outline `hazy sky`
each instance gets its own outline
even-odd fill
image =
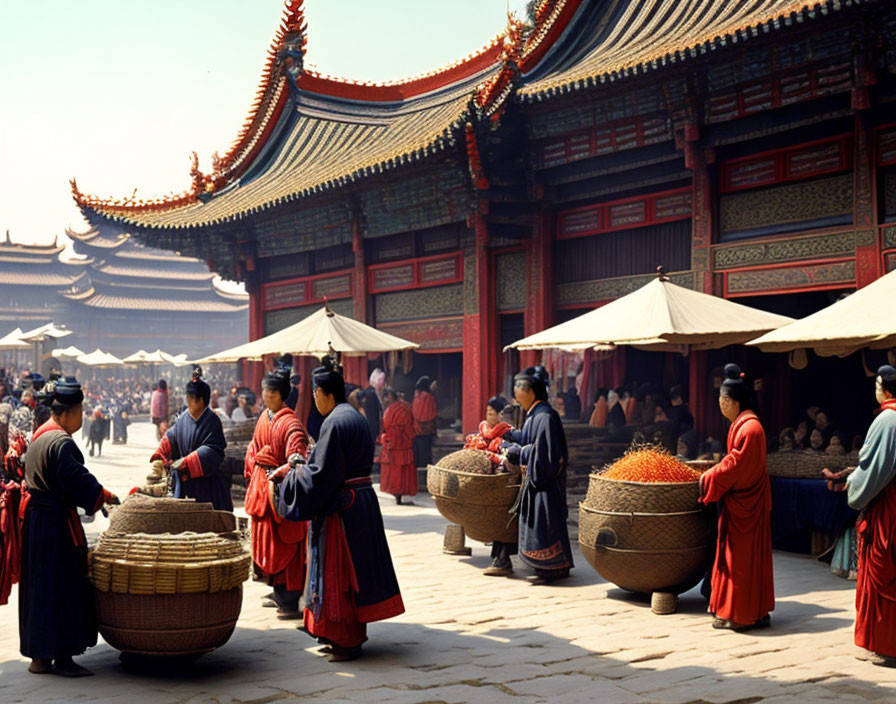
[[[197,150],[202,170],[208,170],[212,151],[226,152],[248,113],[268,49],[282,15],[283,0],[44,0],[40,2],[1,0],[0,5],[0,233],[8,228],[16,242],[49,242],[69,224],[79,230],[86,227],[71,199],[68,178],[75,176],[82,191],[104,196],[137,194],[147,197],[185,190],[189,185],[189,155]],[[309,32],[307,61],[326,73],[365,80],[385,80],[404,77],[442,66],[481,47],[505,27],[507,8],[521,12],[525,0],[305,0]]]

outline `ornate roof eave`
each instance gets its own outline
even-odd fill
[[[291,194],[274,199],[223,218],[219,218],[196,225],[173,225],[157,226],[152,223],[136,223],[127,217],[131,209],[105,205],[78,204],[84,214],[91,223],[100,223],[108,221],[147,233],[156,230],[199,230],[209,227],[239,222],[270,209],[302,199],[354,184],[366,178],[386,173],[402,167],[420,163],[426,159],[454,148],[463,140],[463,129],[473,111],[471,106],[428,145],[364,167],[340,177],[323,182],[312,187],[298,190]]]
[[[515,101],[522,103],[540,102],[555,97],[637,76],[644,76],[653,71],[708,55],[717,50],[811,20],[851,6],[874,3],[878,0],[825,0],[810,2],[801,0],[792,3],[792,9],[783,10],[742,27],[728,28],[697,39],[693,44],[628,65],[621,65],[596,74],[554,84],[538,90],[527,90],[524,84],[516,94]],[[525,75],[535,66],[530,66],[522,76],[525,83]]]
[[[270,48],[254,103],[239,135],[224,158],[213,155],[213,174],[206,175],[199,171],[197,154],[193,153],[190,173],[192,182],[190,190],[161,198],[138,199],[135,193],[124,199],[105,199],[81,192],[74,178],[70,180],[73,198],[90,222],[96,222],[87,215],[92,211],[103,220],[126,224],[130,212],[163,212],[202,201],[233,183],[250,167],[269,139],[289,102],[291,90],[304,90],[339,99],[376,103],[404,100],[445,86],[481,71],[499,59],[504,35],[499,35],[479,50],[445,67],[416,76],[392,82],[362,82],[327,76],[303,65],[307,31],[302,0],[287,0],[282,21]],[[465,116],[430,144],[414,153],[399,155],[381,164],[374,164],[292,195],[290,200],[353,182],[368,175],[380,173],[394,167],[395,163],[407,163],[455,144],[457,132]],[[250,211],[198,226],[238,220],[256,211]]]

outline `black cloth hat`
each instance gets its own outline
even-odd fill
[[[538,399],[546,399],[550,380],[547,370],[541,365],[536,366],[529,367],[514,376],[514,383],[521,381],[526,381],[530,383]]]
[[[193,374],[191,379],[186,386],[186,395],[203,399],[206,405],[210,403],[211,391],[209,385],[201,378],[202,370],[200,366],[196,365],[193,369]]]
[[[487,406],[492,408],[494,410],[499,414],[503,412],[504,408],[508,405],[507,399],[501,395],[497,395],[490,398],[487,402]]]
[[[52,402],[68,406],[75,406],[84,401],[84,395],[80,384],[74,376],[61,378],[53,383],[52,394]]]
[[[880,378],[882,387],[883,389],[896,396],[896,368],[890,365],[882,365],[877,371],[876,375]]]

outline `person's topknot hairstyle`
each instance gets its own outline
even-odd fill
[[[721,393],[740,403],[741,410],[745,410],[752,407],[752,388],[746,377],[745,373],[737,364],[729,363],[724,366],[724,379],[721,386]]]

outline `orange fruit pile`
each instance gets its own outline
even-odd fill
[[[699,479],[701,472],[690,468],[664,450],[653,448],[640,447],[629,450],[618,460],[611,465],[603,472],[602,477],[610,479],[651,483],[654,482],[668,482],[672,483],[693,482]]]

